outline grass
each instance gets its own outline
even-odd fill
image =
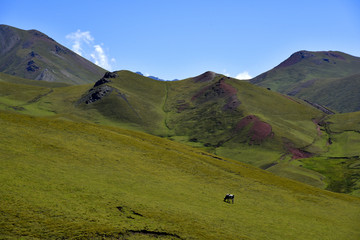
[[[163,82],[150,79],[128,71],[118,71],[118,78],[112,78],[110,82],[106,84],[114,90],[108,96],[99,101],[89,104],[80,101],[90,90],[93,85],[62,86],[52,83],[43,83],[36,81],[29,81],[4,74],[0,75],[4,80],[0,82],[0,109],[12,111],[37,116],[44,116],[77,122],[94,123],[144,132],[174,140],[220,156],[229,158],[250,164],[272,172],[276,174],[319,187],[325,188],[330,183],[325,181],[325,176],[310,164],[300,167],[297,161],[293,160],[288,147],[300,149],[313,153],[317,157],[329,158],[333,157],[344,158],[359,156],[359,136],[360,123],[358,113],[348,114],[336,114],[325,118],[323,113],[296,99],[292,99],[275,92],[255,86],[247,82],[226,78],[225,83],[235,89],[240,105],[234,110],[224,110],[223,106],[228,102],[227,95],[217,95],[217,82],[225,76],[217,75],[212,81],[202,82],[194,82],[192,78],[173,82]],[[237,123],[247,115],[255,115],[261,120],[271,125],[273,136],[253,145],[249,144],[249,127],[241,131],[235,131]],[[314,119],[321,120],[326,124],[318,131]],[[329,137],[333,144],[328,145]]]
[[[319,104],[325,105],[329,108],[344,113],[351,112],[360,111],[360,107],[357,104],[360,100],[358,92],[359,91],[358,87],[360,83],[360,73],[348,76],[339,78],[333,78],[321,79],[321,81],[317,81],[303,93],[298,95],[298,97],[306,99],[312,102],[321,103]]]
[[[349,193],[360,197],[360,177],[359,172],[360,160],[357,158],[332,158],[318,157],[314,159],[302,159],[301,162],[304,163],[304,166],[313,169],[322,174],[326,176],[326,189],[337,192],[345,193]]]
[[[4,239],[21,238],[25,239],[42,238],[92,238],[96,239],[111,238],[130,239],[160,237],[167,239],[345,239],[356,239],[360,236],[359,219],[360,202],[358,198],[325,191],[283,178],[233,160],[218,157],[175,142],[145,134],[113,127],[106,127],[92,124],[28,116],[9,112],[1,111],[0,116],[1,127],[0,158],[0,200],[0,237]],[[225,203],[221,200],[228,191],[236,195],[234,205]]]
[[[279,66],[251,80],[255,84],[286,94],[311,101],[328,107],[339,112],[352,112],[360,110],[357,102],[359,102],[359,74],[360,58],[339,52],[306,52],[314,56],[302,59],[302,60],[292,65],[286,66]],[[287,61],[295,60],[299,53],[294,53]],[[339,57],[329,56],[328,53],[338,55]]]

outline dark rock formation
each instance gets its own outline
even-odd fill
[[[29,57],[33,58],[34,57],[39,57],[40,55],[33,51],[32,50],[29,54],[28,53]]]
[[[29,72],[34,72],[40,69],[40,67],[36,65],[36,63],[32,60],[30,60],[27,64],[27,68],[25,69]]]
[[[106,83],[111,82],[110,80],[103,78],[101,78],[101,79],[97,81],[94,85],[94,87],[96,87],[102,85]],[[88,90],[90,91],[93,89]]]
[[[114,72],[106,72],[103,78],[115,78],[119,76]]]
[[[64,48],[60,46],[56,45],[55,46],[55,52],[58,54],[67,54],[68,51]]]
[[[86,95],[84,101],[87,104],[95,102],[102,99],[104,97],[110,94],[113,90],[113,88],[109,86],[105,85],[100,87],[90,89],[89,94]]]

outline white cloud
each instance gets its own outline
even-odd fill
[[[251,77],[248,71],[244,71],[244,72],[237,74],[235,78],[239,79],[240,80],[247,80],[252,78],[252,75]]]
[[[82,32],[81,30],[77,30],[76,32],[68,34],[66,37],[68,39],[72,42],[72,50],[81,56],[82,56],[90,60],[97,65],[101,67],[110,71],[112,71],[112,66],[110,63],[117,63],[115,58],[111,58],[110,62],[109,62],[108,57],[103,49],[100,44],[95,44],[95,39],[91,35],[89,31]]]
[[[72,41],[73,42],[72,49],[73,51],[82,56],[83,52],[82,46],[84,42],[85,43],[89,45],[93,43],[94,39],[91,35],[89,31],[83,32],[82,32],[79,30],[76,31],[76,32],[68,34],[66,37],[68,39]]]
[[[105,53],[103,49],[100,45],[95,45],[93,46],[95,50],[93,53],[90,54],[90,55],[93,60],[93,62],[99,66],[104,67],[102,68],[107,69],[111,71],[112,69],[111,65],[109,63],[108,58]]]

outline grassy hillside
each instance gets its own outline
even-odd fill
[[[105,70],[73,52],[55,41],[46,35],[36,30],[30,30],[26,31],[5,25],[0,25],[0,72],[6,73],[20,77],[36,80],[42,80],[52,82],[63,82],[71,84],[79,84],[92,83],[101,77],[105,72]]]
[[[358,194],[357,178],[360,170],[356,168],[351,170],[352,182],[347,190],[331,187],[331,177],[328,173],[332,168],[319,169],[328,162],[317,160],[338,157],[348,157],[359,156],[358,147],[354,144],[360,137],[356,134],[344,129],[338,135],[327,133],[326,115],[320,111],[301,101],[292,99],[278,93],[221,75],[210,72],[205,73],[197,77],[174,82],[156,81],[128,71],[119,71],[93,85],[67,86],[55,86],[51,83],[35,85],[39,82],[20,79],[0,83],[0,109],[38,116],[48,116],[54,119],[65,119],[77,122],[88,122],[140,131],[174,140],[214,154],[247,163],[279,175],[319,187],[335,191]],[[311,162],[306,164],[297,159],[310,158]],[[337,122],[339,127],[345,119],[341,118]],[[328,145],[330,137],[335,144]],[[360,118],[354,113],[355,121]],[[334,119],[339,115],[332,115]],[[6,78],[6,73],[1,77]],[[317,167],[312,166],[319,163]]]
[[[1,111],[0,116],[1,129],[0,154],[0,202],[0,239],[65,238],[89,238],[150,239],[154,238],[167,239],[359,239],[360,203],[358,198],[329,192],[285,179],[233,160],[218,157],[172,141],[137,132],[92,124],[36,117]],[[235,204],[224,203],[222,199],[227,192],[235,193]]]
[[[359,92],[360,80],[360,73],[341,78],[336,78],[322,79],[321,81],[317,81],[312,85],[308,87],[306,91],[303,91],[296,96],[306,99],[312,102],[326,103],[326,106],[330,108],[344,113],[349,112],[360,111],[360,96]]]
[[[325,180],[327,184],[327,189],[338,192],[349,193],[360,197],[360,161],[359,157],[360,141],[360,112],[356,112],[354,113],[338,114],[329,116],[319,123],[319,128],[321,135],[318,140],[318,142],[326,146],[327,150],[319,156],[312,158],[301,160],[305,167],[309,168],[321,173],[326,176]]]
[[[77,103],[77,109],[86,112],[92,111],[100,113],[100,117],[104,118],[114,124],[120,123],[123,126],[129,128],[134,128],[154,134],[159,135],[166,135],[167,129],[164,123],[165,115],[163,108],[166,100],[167,83],[162,81],[157,81],[129,71],[116,71],[116,77],[107,79],[105,84],[101,84],[86,91],[81,92],[82,96]],[[102,90],[102,88],[109,88],[109,93],[97,101],[87,104],[86,101],[91,95]]]
[[[274,68],[250,80],[253,83],[277,91],[281,93],[302,98],[331,108],[339,112],[352,112],[360,110],[359,105],[357,104],[359,88],[360,58],[356,57],[340,52],[327,51],[319,52],[300,51],[295,53],[283,62]]]

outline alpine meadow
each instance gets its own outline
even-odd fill
[[[38,30],[23,30],[6,25],[0,25],[0,199],[0,239],[335,239],[360,239],[360,58],[338,51],[298,51],[272,69],[249,80],[239,80],[226,75],[209,71],[177,81],[161,81],[127,70],[107,71],[84,58]],[[234,203],[224,201],[225,194],[234,194]]]

